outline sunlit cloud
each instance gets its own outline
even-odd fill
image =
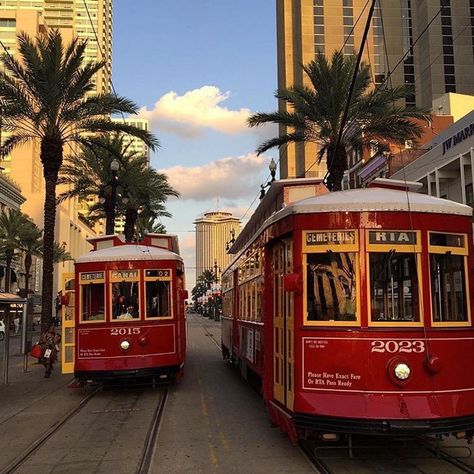
[[[262,170],[267,169],[270,158],[258,156],[253,153],[237,157],[228,157],[198,166],[192,167],[186,167],[180,165],[158,170],[166,174],[171,185],[181,193],[181,200],[192,200],[203,201],[215,199],[218,195],[222,202],[251,197],[258,193],[262,178]]]
[[[173,133],[183,137],[196,137],[208,129],[227,134],[235,134],[249,131],[246,120],[252,112],[247,108],[241,108],[237,110],[232,110],[222,105],[230,96],[230,92],[222,92],[218,87],[207,85],[197,89],[192,90],[180,95],[173,91],[168,92],[159,99],[151,110],[144,107],[139,111],[139,117],[148,119],[155,128]]]

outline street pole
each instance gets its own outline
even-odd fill
[[[9,319],[10,311],[6,309],[4,310],[5,318],[5,339],[4,350],[3,373],[3,381],[5,385],[8,385],[9,361],[10,325],[10,321]]]
[[[21,343],[21,353],[22,351],[24,361],[23,368],[25,374],[28,370],[28,349],[27,345],[28,315],[28,302],[26,301],[23,305],[22,320]]]

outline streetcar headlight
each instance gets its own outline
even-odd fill
[[[400,363],[395,366],[394,372],[396,377],[401,380],[406,380],[410,375],[411,371],[407,364],[403,363]]]
[[[130,347],[130,342],[126,340],[122,341],[121,340],[120,346],[122,350],[128,350]]]

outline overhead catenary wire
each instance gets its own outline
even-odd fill
[[[444,1],[433,17],[431,19],[426,26],[420,33],[400,59],[396,64],[393,69],[388,71],[387,77],[385,78],[384,82],[375,87],[375,91],[386,85],[387,81],[391,81],[391,77],[393,74],[403,62],[406,58],[413,50],[414,47],[436,19],[440,14],[444,8],[448,6],[450,0],[444,0]],[[334,155],[338,147],[336,147],[332,156],[333,156],[329,164],[328,169],[324,178],[325,180],[331,169],[334,159]],[[386,56],[388,60],[388,56],[385,43]],[[372,6],[376,5],[375,4],[375,0]],[[384,35],[384,42],[386,41]],[[341,133],[342,126],[340,130]],[[314,166],[314,162],[312,166],[310,167]],[[383,29],[383,23],[382,26]]]
[[[96,40],[97,45],[101,54],[105,67],[106,68],[110,78],[110,84],[113,92],[116,98],[118,97],[116,90],[113,83],[112,76],[112,72],[106,57],[104,53],[95,28],[86,0],[82,0],[85,7],[88,17],[90,23]],[[121,113],[122,119],[125,123],[126,119],[122,111]]]

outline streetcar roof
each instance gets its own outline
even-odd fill
[[[106,262],[115,261],[130,261],[163,260],[174,260],[183,261],[181,257],[175,253],[163,248],[133,244],[125,244],[89,252],[75,259],[76,263]]]
[[[420,193],[374,187],[328,193],[294,202],[274,215],[280,218],[288,214],[300,213],[343,212],[363,212],[384,211],[415,212],[445,214],[471,216],[473,211],[470,206]]]
[[[473,209],[469,206],[452,201],[414,192],[409,192],[405,190],[391,189],[383,187],[372,187],[343,191],[331,192],[293,202],[273,214],[263,222],[259,228],[250,235],[251,228],[248,223],[239,235],[233,247],[236,251],[234,262],[229,266],[231,267],[242,252],[268,227],[274,223],[290,215],[315,213],[338,212],[415,212],[454,215],[472,216]],[[260,212],[257,207],[256,213]]]

